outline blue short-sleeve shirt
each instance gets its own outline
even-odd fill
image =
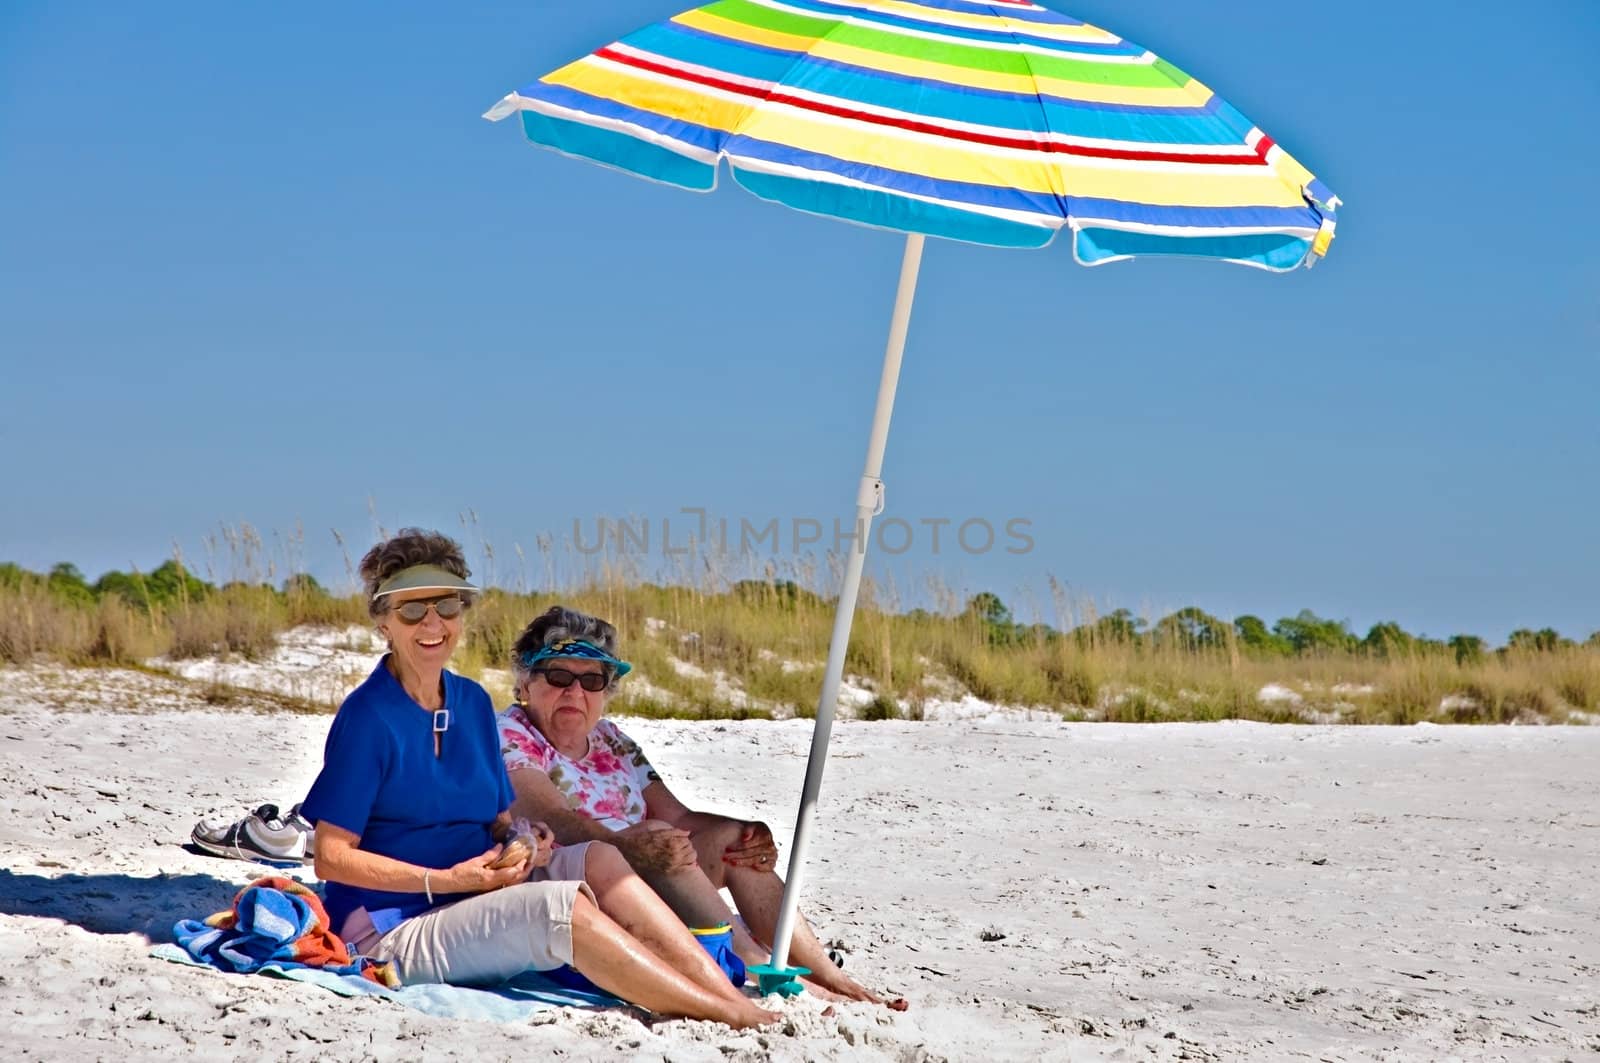
[[[302,814],[315,824],[330,823],[360,836],[359,849],[427,868],[445,869],[493,847],[492,824],[512,803],[513,793],[500,752],[495,714],[488,693],[475,682],[447,671],[443,673],[444,698],[451,719],[435,756],[433,714],[413,701],[389,669],[387,655],[368,678],[343,701],[333,721],[325,747],[323,767],[303,803]],[[326,884],[326,908],[336,933],[354,909],[365,906],[380,932],[430,908],[425,894],[372,890],[331,882]],[[436,906],[465,896],[433,893]]]

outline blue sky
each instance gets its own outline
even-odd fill
[[[205,537],[244,521],[262,532],[280,571],[291,553],[330,583],[345,579],[336,529],[358,555],[378,526],[435,525],[492,546],[502,581],[542,580],[534,540],[626,515],[652,522],[652,567],[664,518],[678,539],[694,506],[756,524],[848,514],[861,464],[901,247],[900,237],[791,213],[728,187],[708,197],[656,186],[526,146],[514,125],[477,118],[508,89],[682,6],[669,0],[545,0],[517,5],[12,3],[0,9],[0,439],[6,461],[0,556],[35,568],[70,559],[89,573],[206,554]],[[1600,9],[1586,0],[1536,0],[1520,7],[1431,2],[1298,9],[1257,1],[1089,0],[1062,9],[1142,43],[1220,91],[1342,195],[1340,237],[1325,264],[1284,277],[1205,263],[1147,261],[1080,269],[1064,245],[1030,253],[930,242],[885,467],[890,517],[987,521],[1003,534],[986,554],[929,545],[872,562],[913,600],[929,575],[1051,618],[1048,574],[1083,599],[1155,615],[1185,605],[1275,618],[1308,607],[1364,628],[1382,618],[1437,636],[1550,625],[1579,638],[1600,627],[1600,242],[1587,199],[1600,156]],[[1007,554],[1002,525],[1026,519],[1033,549]]]

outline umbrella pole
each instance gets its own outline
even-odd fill
[[[894,306],[864,470],[857,496],[855,538],[848,557],[837,606],[786,879],[786,884],[769,965],[755,966],[762,992],[798,993],[801,988],[795,977],[809,970],[788,967],[788,957],[801,893],[812,822],[827,756],[833,720],[873,517],[883,509],[883,486],[880,476],[925,237],[916,233],[907,235],[896,301]]]

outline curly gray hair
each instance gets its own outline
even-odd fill
[[[460,544],[440,533],[416,528],[404,528],[391,538],[372,547],[361,559],[359,573],[363,582],[370,615],[375,618],[385,615],[390,609],[389,601],[372,599],[380,584],[401,570],[419,565],[435,565],[465,580],[470,576]]]
[[[513,675],[514,687],[518,692],[532,676],[532,671],[523,660],[550,645],[570,639],[587,641],[614,657],[620,656],[617,651],[617,631],[610,622],[562,605],[555,605],[528,624],[516,641],[512,649],[510,665]],[[608,693],[615,690],[618,678],[608,664],[606,668],[609,679]]]

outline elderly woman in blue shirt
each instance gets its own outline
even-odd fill
[[[369,551],[360,564],[371,613],[390,648],[373,673],[343,702],[330,729],[322,768],[301,809],[317,828],[315,871],[325,881],[329,918],[342,937],[362,954],[394,964],[403,983],[491,984],[525,971],[571,966],[600,987],[655,1012],[751,1027],[777,1018],[738,991],[679,921],[641,879],[616,881],[615,869],[627,864],[609,845],[591,845],[563,861],[569,869],[605,869],[607,916],[577,874],[557,879],[550,870],[552,835],[540,823],[531,850],[508,866],[498,866],[511,825],[512,791],[502,759],[492,703],[481,686],[445,668],[462,634],[463,615],[475,592],[459,546],[440,534],[408,529]]]

